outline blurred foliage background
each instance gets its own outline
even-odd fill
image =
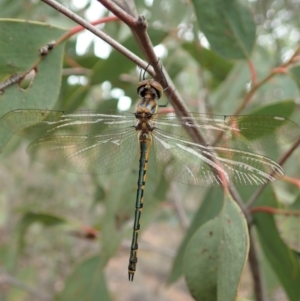
[[[15,138],[1,155],[0,182],[0,300],[55,300],[70,300],[72,285],[84,284],[93,285],[91,278],[101,284],[89,300],[192,300],[183,281],[172,264],[181,242],[201,203],[209,197],[211,202],[217,202],[221,191],[211,196],[206,188],[192,187],[167,182],[153,169],[149,168],[145,193],[145,207],[142,217],[142,231],[139,255],[139,264],[134,283],[129,285],[127,278],[127,269],[138,168],[137,164],[123,172],[106,176],[75,175],[59,170],[51,170],[29,158],[25,152],[26,141]],[[251,87],[251,75],[248,62],[243,59],[229,59],[210,49],[209,44],[197,22],[194,7],[190,1],[145,0],[136,2],[138,15],[144,15],[149,25],[148,32],[157,53],[186,103],[190,111],[225,115],[234,113]],[[53,95],[33,99],[34,107],[72,111],[83,108],[96,110],[123,109],[134,112],[137,99],[136,88],[141,72],[131,61],[91,34],[84,31],[70,38],[62,50],[63,64],[60,82],[53,89]],[[242,1],[249,8],[256,26],[256,41],[250,57],[255,69],[258,81],[262,79],[291,56],[299,45],[300,35],[300,0],[278,0]],[[268,114],[282,115],[300,124],[299,104],[300,100],[300,67],[293,66],[287,74],[277,74],[258,89],[242,114],[250,114],[274,103]],[[41,1],[16,1],[2,0],[0,4],[0,17],[14,19],[43,22],[66,29],[74,27],[75,23]],[[258,245],[260,262],[268,300],[293,300],[286,291],[274,266],[266,258],[268,252],[261,252],[262,246]],[[285,208],[299,203],[299,187],[280,180],[263,196]],[[142,55],[129,29],[120,22],[111,22],[98,27],[136,54]],[[109,14],[97,1],[73,1],[59,1],[91,22]],[[299,177],[300,159],[299,148],[289,159],[283,167],[289,177]],[[247,265],[240,288],[240,296],[254,300],[251,276]],[[16,98],[12,103],[0,98],[1,116],[9,110],[26,107],[25,103]],[[277,161],[287,148],[272,150],[267,154]],[[249,187],[239,190],[246,200],[257,189]],[[104,275],[90,274],[95,266],[104,267]],[[170,286],[164,286],[169,281],[177,281]],[[97,256],[101,250],[101,261]],[[25,50],[19,49],[20,55]]]

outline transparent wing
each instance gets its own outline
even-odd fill
[[[103,174],[107,174],[120,171],[129,167],[137,156],[138,147],[135,130],[131,128],[127,131],[114,134],[90,136],[68,136],[70,135],[44,137],[34,141],[27,148],[27,152],[38,161],[50,167],[57,167],[75,173]]]
[[[284,175],[284,172],[280,165],[274,161],[264,156],[245,151],[215,146],[206,146],[198,144],[179,138],[169,136],[159,130],[154,133],[154,149],[158,166],[162,166],[166,177],[171,180],[185,184],[200,186],[215,186],[222,185],[224,176],[230,186],[244,186],[261,185],[267,182],[276,180]]]
[[[226,177],[230,185],[257,185],[274,180],[283,175],[283,171],[277,163],[266,157],[251,153],[242,149],[255,149],[261,147],[273,147],[277,145],[291,142],[300,136],[300,127],[295,123],[282,117],[270,116],[211,116],[195,113],[188,117],[177,117],[173,114],[158,114],[155,120],[150,122],[153,128],[154,146],[158,165],[164,167],[167,178],[186,184],[206,186],[221,184],[222,179],[218,177],[220,172]],[[138,148],[137,142],[134,138],[136,120],[134,114],[117,112],[101,113],[96,113],[84,111],[73,114],[67,114],[63,112],[42,110],[18,110],[6,114],[1,118],[0,123],[4,128],[13,133],[37,140],[29,145],[28,152],[41,162],[50,165],[58,164],[60,168],[77,173],[99,173],[103,174],[119,171],[129,166],[136,156]],[[183,125],[196,128],[204,136],[205,144],[197,144],[192,142]],[[213,157],[217,159],[221,166],[216,166]]]
[[[260,116],[252,115],[230,116],[208,115],[193,113],[188,117],[176,117],[173,112],[168,114],[158,114],[154,123],[154,127],[167,132],[170,136],[174,135],[182,137],[183,139],[190,140],[189,136],[183,126],[184,125],[195,128],[201,133],[207,145],[218,146],[222,146],[230,148],[236,148],[248,150],[259,149],[264,149],[271,148],[276,146],[293,142],[300,137],[300,127],[292,121],[279,116]]]
[[[77,113],[71,114],[67,114],[62,111],[42,110],[15,110],[4,115],[0,120],[0,125],[7,131],[20,136],[31,139],[36,139],[42,137],[53,135],[88,135],[114,133],[134,126],[136,122],[134,114],[119,112],[96,113],[89,111],[80,111]]]
[[[27,151],[33,158],[42,163],[51,167],[56,166],[71,172],[78,173],[105,174],[119,171],[124,169],[131,165],[136,156],[138,148],[137,140],[135,138],[135,127],[136,120],[134,114],[117,112],[109,112],[110,114],[82,111],[72,114],[66,114],[62,111],[40,110],[17,110],[8,113],[1,118],[0,123],[6,130],[14,134],[34,140],[28,147]]]

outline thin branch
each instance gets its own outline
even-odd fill
[[[265,293],[260,268],[257,255],[257,251],[254,244],[254,239],[249,226],[249,238],[250,242],[249,257],[249,263],[251,270],[253,280],[254,284],[254,292],[256,299],[256,301],[266,301]]]
[[[131,28],[132,27],[134,27],[137,21],[137,19],[128,13],[122,8],[111,0],[96,0],[99,2],[111,12],[126,24]]]
[[[278,163],[281,165],[283,165],[292,154],[300,145],[300,137],[292,146],[282,157],[279,161]]]
[[[74,21],[82,26],[106,42],[114,48],[136,64],[137,65],[144,69],[146,69],[148,65],[148,63],[142,60],[137,56],[122,45],[100,30],[87,21],[82,18],[81,17],[65,7],[54,0],[41,0],[63,14]],[[147,70],[151,75],[155,75],[152,68],[148,68]]]

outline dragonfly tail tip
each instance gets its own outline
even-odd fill
[[[130,272],[128,272],[128,277],[129,281],[131,281],[132,282],[134,278],[134,273]]]

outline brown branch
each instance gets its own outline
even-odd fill
[[[130,28],[134,26],[136,22],[136,18],[131,15],[118,5],[113,2],[114,1],[108,0],[96,0],[99,2],[104,6],[111,12],[126,24],[130,27]]]
[[[266,301],[264,288],[263,284],[262,277],[258,260],[257,251],[254,244],[254,239],[249,226],[249,237],[250,243],[249,256],[248,258],[251,271],[253,280],[254,288],[254,292],[256,299],[256,301]]]
[[[65,7],[54,0],[41,0],[45,3],[49,5],[66,16],[71,19],[78,24],[79,24],[106,42],[129,59],[142,68],[146,69],[148,65],[148,63],[142,60],[137,56],[122,45],[105,33],[97,28],[87,21],[82,18],[81,17]],[[149,71],[147,68],[147,72],[148,70],[150,74],[153,73],[153,69],[149,67]]]

